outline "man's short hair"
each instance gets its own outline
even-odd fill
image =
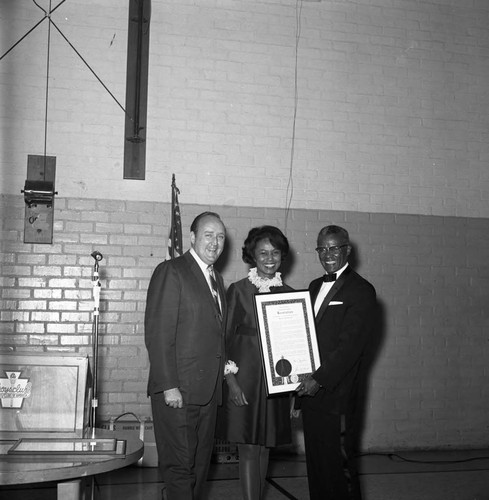
[[[196,233],[197,233],[200,221],[204,218],[208,216],[211,216],[217,218],[222,224],[222,221],[220,215],[214,212],[208,211],[206,211],[196,216],[191,225],[190,230],[191,232]]]
[[[349,234],[347,230],[339,226],[335,225],[330,225],[323,227],[320,231],[318,235],[318,239],[325,236],[338,234],[342,236],[348,243],[349,241]]]

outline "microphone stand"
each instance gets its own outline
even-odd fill
[[[92,386],[91,390],[92,396],[89,426],[91,429],[91,435],[92,439],[95,438],[96,412],[98,405],[98,395],[97,391],[98,375],[98,365],[99,321],[99,310],[101,285],[99,279],[99,262],[103,259],[103,255],[99,251],[94,251],[91,255],[95,261],[93,271],[93,277],[92,282],[94,303],[93,316],[92,339],[92,357],[93,363]]]

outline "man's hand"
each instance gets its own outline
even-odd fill
[[[295,396],[293,395],[290,399],[290,418],[299,418],[301,414],[301,409],[295,407]]]
[[[296,390],[297,395],[300,396],[314,396],[318,391],[320,387],[319,383],[314,379],[311,377],[302,382]]]
[[[164,397],[166,405],[171,407],[174,408],[182,408],[183,406],[183,398],[179,389],[177,388],[171,388],[173,389],[165,390],[164,393]]]

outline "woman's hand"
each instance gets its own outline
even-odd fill
[[[229,399],[237,406],[241,406],[248,405],[248,402],[245,396],[238,383],[234,374],[229,374],[225,376],[225,378],[228,385],[229,393]]]

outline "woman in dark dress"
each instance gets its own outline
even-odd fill
[[[273,226],[261,226],[250,231],[242,249],[243,261],[252,266],[246,278],[230,285],[227,293],[228,305],[228,320],[226,330],[226,347],[228,360],[225,370],[224,404],[219,413],[218,435],[228,441],[238,444],[240,480],[244,500],[259,500],[262,495],[267,472],[270,447],[291,443],[290,408],[288,395],[268,397],[263,373],[256,322],[253,304],[253,298],[256,293],[288,291],[293,290],[283,283],[278,269],[288,253],[289,247],[287,239],[279,229]]]

